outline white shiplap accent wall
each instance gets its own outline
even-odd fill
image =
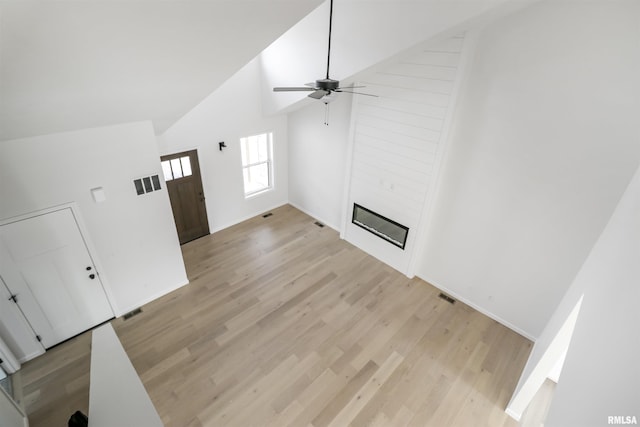
[[[459,35],[427,47],[409,57],[371,73],[359,82],[367,87],[361,91],[378,95],[378,97],[354,96],[352,139],[353,146],[348,193],[346,197],[345,239],[402,272],[408,274],[418,232],[430,194],[431,183],[442,146],[445,122],[453,103],[453,96],[459,74],[459,67],[465,36]],[[354,202],[410,228],[405,250],[398,248],[351,223],[351,216]]]

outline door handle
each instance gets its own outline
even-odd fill
[[[17,298],[17,294],[13,294],[7,299],[10,301],[12,301],[17,304],[18,300]]]
[[[94,278],[95,280],[95,273],[94,275],[93,273],[88,276],[88,277],[93,280]]]

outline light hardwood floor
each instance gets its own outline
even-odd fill
[[[182,246],[190,284],[143,307],[143,312],[127,320],[117,319],[111,322],[166,426],[497,426],[518,425],[503,412],[532,347],[531,342],[458,301],[453,305],[438,298],[439,291],[422,280],[408,278],[340,239],[334,229],[316,227],[312,218],[287,205],[266,218],[258,217]],[[86,334],[24,365],[22,375],[31,427],[63,425],[75,409],[87,410],[88,401],[73,395],[88,384],[88,339]],[[113,426],[127,426],[126,420],[118,420]]]

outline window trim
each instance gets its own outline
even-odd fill
[[[245,199],[251,198],[260,194],[273,190],[275,186],[274,171],[273,165],[274,161],[273,157],[273,132],[271,131],[264,132],[246,136],[240,138],[240,157],[242,169],[243,189]],[[242,150],[243,140],[247,141],[252,138],[258,137],[266,134],[267,140],[267,159],[264,161],[253,162],[246,165],[244,164],[242,156]],[[257,166],[267,164],[268,176],[268,186],[254,191],[247,192],[245,186],[244,177],[245,169]]]

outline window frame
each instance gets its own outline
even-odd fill
[[[189,155],[185,156],[181,156],[172,158],[165,160],[161,160],[161,167],[163,171],[163,177],[165,182],[187,178],[191,177],[193,174],[193,167],[191,164],[191,159]],[[180,170],[179,169],[180,176],[176,176],[174,165],[176,164],[179,166]],[[185,174],[185,158],[188,166],[187,174]],[[167,175],[167,169],[171,174],[170,179]],[[185,154],[183,153],[176,153],[179,154]],[[167,168],[164,166],[167,165]]]
[[[245,136],[240,138],[240,157],[244,196],[247,199],[272,190],[274,189],[274,176],[273,141],[273,131],[267,131],[261,133]],[[245,146],[248,154],[248,144],[251,139],[265,135],[266,137],[267,147],[267,158],[266,160],[249,163],[245,165],[242,153],[243,151],[243,146]],[[249,171],[250,168],[266,164],[267,168],[268,186],[248,192],[245,185],[245,170]]]

